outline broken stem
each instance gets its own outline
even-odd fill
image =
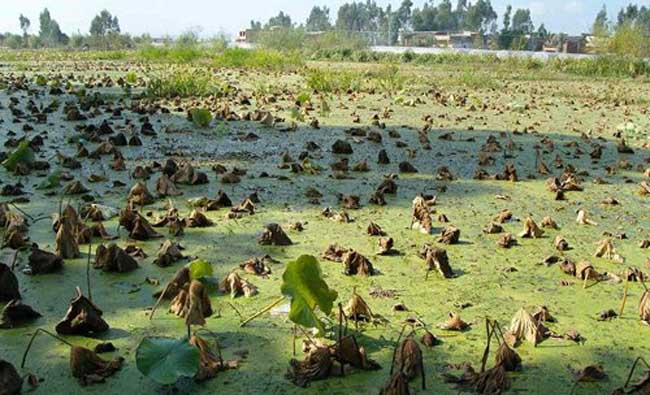
[[[584,276],[583,287],[583,289],[586,289],[587,287],[587,282],[591,273],[591,268],[587,268]]]
[[[156,303],[153,307],[150,316],[150,320],[152,320],[155,312],[157,308],[162,301],[167,291],[171,284],[171,282],[167,284],[161,294]]]
[[[90,265],[92,248],[92,244],[89,244],[88,251],[88,256],[86,270],[86,277],[87,287],[88,297],[91,302],[92,302],[91,282],[90,281]]]
[[[236,307],[230,302],[228,302],[228,304],[235,312],[238,316],[241,323],[244,320],[242,315]]]
[[[486,347],[485,347],[481,362],[481,373],[485,373],[485,368],[489,354],[490,344],[492,336],[494,332],[494,329],[491,330],[490,320],[486,317],[486,332],[487,338]]]
[[[25,367],[26,360],[27,356],[38,333],[42,332],[67,345],[74,348],[73,344],[72,344],[60,337],[42,328],[38,328],[32,336],[22,357],[21,369]]]
[[[18,254],[18,250],[15,250],[13,256],[11,266],[11,270],[12,272],[15,268],[17,261]]]
[[[391,365],[390,376],[394,375],[393,374],[395,362],[397,351],[397,349],[400,345],[400,341],[406,327],[406,325],[403,325],[397,340],[397,345],[394,350],[393,353]]]
[[[621,318],[623,314],[627,299],[628,294],[629,278],[630,277],[626,276],[625,286],[624,289],[624,293],[621,304],[619,314],[619,318]]]
[[[285,300],[286,296],[281,296],[269,305],[251,316],[240,324],[240,328],[245,326],[252,321],[265,313],[269,311],[274,307],[281,303],[281,302]]]
[[[625,388],[628,386],[631,379],[636,369],[636,367],[639,362],[643,362],[643,363],[650,371],[650,366],[645,360],[643,357],[638,357],[633,364],[626,381],[623,388]]]
[[[296,341],[297,335],[296,330],[297,326],[295,323],[292,329],[293,339],[292,345],[293,347],[293,355],[295,358],[296,354]]]
[[[34,218],[31,215],[27,213],[19,207],[14,203],[11,203],[12,206],[22,214],[28,218],[33,222]]]

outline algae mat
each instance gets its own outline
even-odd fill
[[[110,340],[118,349],[114,356],[125,357],[125,366],[105,383],[82,388],[70,374],[67,347],[47,337],[37,338],[23,373],[31,372],[43,380],[33,393],[118,393],[136,389],[141,393],[376,393],[388,379],[392,356],[403,322],[415,316],[442,341],[440,345],[423,349],[427,391],[421,390],[418,379],[410,384],[414,393],[458,393],[458,388],[444,381],[444,374],[461,374],[452,368],[469,361],[478,369],[485,344],[485,317],[495,318],[505,330],[520,307],[532,312],[545,305],[557,322],[544,323],[555,335],[577,330],[585,342],[548,338],[536,346],[523,341],[516,349],[522,359],[522,371],[509,373],[511,393],[568,393],[574,385],[574,372],[589,365],[603,365],[607,379],[578,385],[575,393],[608,393],[623,384],[634,358],[648,354],[650,329],[640,322],[637,305],[643,286],[630,281],[627,306],[621,318],[599,321],[601,311],[620,308],[626,268],[649,272],[645,250],[638,245],[649,236],[648,198],[638,194],[647,164],[648,91],[646,83],[630,80],[537,79],[477,73],[491,84],[473,84],[453,70],[403,68],[404,84],[397,93],[366,86],[354,91],[319,95],[308,89],[302,74],[198,69],[235,88],[223,96],[176,99],[139,99],[149,76],[167,73],[169,67],[120,63],[8,63],[1,66],[0,131],[7,154],[24,138],[44,137],[35,159],[49,163],[51,169],[19,174],[0,169],[3,191],[9,196],[17,186],[25,194],[3,197],[12,211],[23,212],[30,222],[28,237],[43,250],[54,251],[56,242],[50,218],[63,202],[79,208],[89,198],[109,207],[124,208],[136,165],[155,169],[145,182],[152,192],[160,174],[153,165],[168,160],[187,161],[208,175],[209,184],[177,186],[184,194],[171,199],[182,217],[190,213],[188,200],[224,191],[236,205],[256,191],[255,214],[227,219],[228,208],[205,212],[213,227],[186,229],[183,236],[164,236],[186,247],[184,254],[209,261],[220,281],[247,259],[268,254],[277,261],[266,278],[239,272],[260,290],[250,298],[209,293],[214,313],[204,326],[215,334],[226,359],[239,359],[238,367],[199,385],[185,379],[173,387],[162,387],[143,377],[135,367],[135,348],[145,336],[182,337],[185,321],[167,312],[169,303],[164,301],[153,322],[148,316],[158,288],[145,280],[154,278],[164,284],[184,262],[163,269],[153,264],[162,239],[133,242],[115,218],[103,223],[110,234],[119,235],[118,246],[136,245],[148,253],[134,272],[119,274],[91,270],[92,297],[112,329],[97,338],[66,336],[67,341],[89,347]],[[344,305],[355,291],[388,323],[362,326],[354,332],[369,356],[383,367],[377,371],[356,371],[299,388],[285,378],[290,358],[304,359],[300,337],[294,357],[292,327],[282,305],[240,329],[241,318],[250,316],[278,298],[285,264],[304,254],[318,256],[332,244],[354,249],[372,261],[376,276],[345,276],[343,264],[320,259],[325,279]],[[76,286],[86,289],[87,245],[81,245],[81,257],[66,260],[62,272],[33,276],[24,274],[30,252],[18,252],[16,272],[23,300],[44,316],[28,325],[0,331],[0,358],[17,365],[35,328],[51,330],[63,318]],[[142,139],[143,146],[119,146],[125,170],[112,170],[113,157],[79,158],[80,168],[64,168],[64,157],[75,158],[79,142],[91,152],[119,132]],[[583,289],[583,281],[543,262],[550,254],[576,262],[588,260],[604,279]],[[455,277],[446,279],[428,270],[418,252],[425,243],[446,249]],[[434,220],[431,235],[411,228],[412,201],[418,193],[438,197],[429,209]],[[63,196],[60,188],[38,189],[46,175],[59,168],[91,190],[84,195]],[[519,243],[508,250],[496,245],[502,234],[484,234],[483,229],[505,208],[516,218],[502,225]],[[261,246],[256,240],[267,223],[281,224],[294,244],[286,247]],[[203,106],[222,119],[245,115],[250,119],[213,121],[208,128],[198,128],[187,120],[186,110]],[[548,191],[546,179],[572,174],[584,191],[564,191],[565,201]],[[519,237],[528,216],[538,223],[548,215],[560,226],[534,239]],[[394,241],[395,255],[378,255],[377,237],[366,235],[369,222],[377,222]],[[369,204],[370,197],[387,177],[395,180],[398,193],[385,195],[386,205]],[[593,255],[601,240],[610,238],[623,263]],[[450,311],[459,314],[471,328],[462,332],[440,330]],[[164,215],[169,199],[159,199],[140,210],[151,221]],[[239,183],[223,183],[216,165],[246,170]],[[442,230],[451,225],[461,230],[459,242],[451,245],[436,243]],[[507,163],[515,166],[518,182],[494,180]],[[346,224],[324,217],[322,210],[345,211],[354,220]],[[344,209],[338,196],[360,196],[360,209]],[[337,139],[350,143],[352,154],[342,155],[331,152]],[[139,76],[127,91],[116,83],[129,72]],[[557,235],[564,236],[571,249],[559,253],[553,244]],[[597,225],[578,224],[575,217],[582,208]],[[114,133],[90,137],[106,119]],[[86,120],[68,120],[71,107],[78,108]],[[312,203],[305,193],[311,187],[323,196]],[[400,172],[400,162],[409,162],[418,173]],[[377,164],[378,151],[385,150],[391,163]],[[371,290],[393,291],[392,297],[373,297]],[[368,172],[352,171],[354,165],[367,160]],[[89,184],[90,175],[104,175],[107,180]],[[142,124],[149,122],[156,135],[143,133]],[[11,263],[11,249],[3,249],[3,262]],[[303,231],[288,230],[296,221],[303,223]],[[488,152],[486,145],[496,143],[501,149]],[[540,174],[540,161],[546,165],[549,174]],[[600,158],[590,155],[598,146],[602,151]],[[484,170],[484,180],[476,180],[477,170]],[[346,158],[351,171],[339,171],[344,164]],[[93,239],[91,261],[99,240]],[[620,148],[622,138],[632,152]],[[321,111],[325,99],[331,111]],[[436,221],[442,213],[450,222]],[[392,308],[401,302],[407,311]]]

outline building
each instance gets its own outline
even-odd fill
[[[482,37],[479,32],[467,31],[456,32],[434,31],[424,31],[410,32],[400,31],[398,38],[400,45],[408,47],[430,47],[443,48],[466,49],[473,49],[478,46],[482,48]]]

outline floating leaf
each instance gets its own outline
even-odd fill
[[[283,275],[283,283],[281,287],[281,292],[285,295],[291,298],[291,309],[289,313],[289,319],[299,325],[309,328],[317,328],[321,336],[324,331],[323,324],[315,314],[316,306],[325,314],[329,315],[332,309],[334,302],[338,296],[337,292],[330,289],[323,279],[321,270],[318,261],[314,256],[304,255],[289,263]]]
[[[164,338],[144,338],[136,350],[136,365],[139,371],[147,377],[159,384],[166,385],[174,384],[180,377],[191,377],[195,375],[199,368],[199,364],[200,358],[198,349],[194,347],[189,343],[187,338],[178,339]]]
[[[56,170],[47,177],[48,178],[38,185],[37,189],[50,189],[55,188],[60,186],[60,183],[61,177],[63,173],[61,170]]]
[[[189,263],[187,266],[190,270],[191,279],[196,280],[203,278],[213,277],[213,269],[212,265],[208,262],[204,260],[196,260]]]
[[[34,159],[34,154],[32,150],[29,145],[29,141],[23,140],[19,145],[14,152],[9,155],[8,157],[2,164],[6,169],[10,171],[14,171],[16,167],[19,163],[24,163],[30,166]]]

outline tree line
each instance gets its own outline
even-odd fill
[[[300,24],[295,23],[287,13],[281,12],[264,23],[257,21],[251,21],[250,28],[254,30],[289,29],[301,29],[307,32],[342,31],[349,32],[375,32],[386,38],[387,43],[394,44],[398,41],[399,32],[426,32],[437,31],[456,32],[464,30],[479,32],[483,42],[493,49],[542,49],[529,47],[529,43],[532,37],[538,47],[545,42],[559,46],[566,38],[567,34],[550,32],[543,23],[536,26],[532,19],[530,9],[507,6],[501,18],[501,25],[497,24],[499,18],[490,0],[458,0],[453,5],[451,0],[429,0],[420,7],[414,7],[412,0],[403,0],[397,9],[390,4],[383,8],[372,0],[344,3],[337,11],[334,20],[327,6],[314,6],[305,22]],[[650,7],[631,4],[621,9],[614,20],[609,20],[605,4],[597,14],[590,33],[599,38],[607,50],[638,55],[648,56],[650,52],[646,47],[650,45]]]
[[[118,16],[113,16],[108,10],[103,10],[92,19],[89,29],[88,34],[77,33],[70,36],[62,32],[60,25],[52,16],[49,10],[46,8],[39,14],[38,29],[37,33],[29,34],[33,24],[30,19],[21,14],[18,18],[22,35],[11,33],[0,34],[0,46],[6,46],[14,49],[33,48],[57,48],[62,47],[108,49],[122,49],[131,48],[137,45],[151,42],[151,38],[147,35],[136,37],[121,32]]]

